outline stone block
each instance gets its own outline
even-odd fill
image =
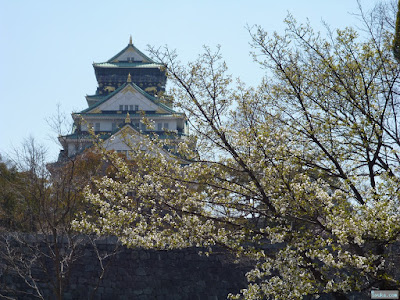
[[[135,274],[139,276],[146,276],[147,274],[146,270],[144,268],[140,267],[135,270]]]

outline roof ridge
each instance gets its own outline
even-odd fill
[[[163,64],[162,63],[154,62],[129,62],[125,61],[115,62],[105,61],[107,62],[98,62],[97,64],[95,61],[92,65],[98,67],[102,65],[109,65],[114,66],[123,65],[127,65],[130,67],[134,67],[139,66],[137,67],[151,65],[159,66],[163,66]]]

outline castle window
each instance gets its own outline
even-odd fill
[[[137,105],[135,105],[135,111],[138,111],[139,110],[139,106]]]
[[[129,105],[129,110],[132,111],[133,111],[133,105]]]
[[[160,131],[162,130],[162,123],[157,123],[157,130]]]
[[[123,105],[119,105],[119,110],[122,111],[123,109]]]
[[[164,123],[164,129],[169,129],[169,123]]]
[[[95,123],[95,131],[100,131],[100,123]]]
[[[125,111],[128,111],[128,105],[125,105]]]

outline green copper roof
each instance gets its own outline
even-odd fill
[[[130,41],[128,45],[118,53],[107,61],[108,62],[112,62],[114,61],[121,55],[125,52],[132,50],[141,56],[146,60],[151,63],[155,63],[155,62],[143,53],[132,44],[131,41]]]
[[[144,91],[138,86],[134,83],[132,82],[128,82],[126,83],[125,83],[119,87],[113,92],[104,97],[104,98],[95,104],[80,112],[81,113],[86,113],[105,102],[116,94],[129,84],[132,85],[135,90],[139,92],[148,99],[165,110],[173,114],[178,114],[178,113],[166,105],[162,103],[161,103],[159,99],[153,96],[152,96]]]
[[[87,99],[100,100],[104,98],[105,97],[107,96],[105,95],[98,95],[94,94],[96,95],[87,95],[85,96],[86,98]]]
[[[105,140],[106,140],[115,134],[119,131],[126,126],[130,126],[133,129],[139,133],[140,133],[151,138],[153,138],[155,133],[159,139],[161,139],[180,138],[185,136],[187,135],[183,133],[179,133],[160,131],[153,131],[155,130],[147,131],[143,131],[139,130],[130,124],[125,124],[121,128],[117,128],[117,129],[111,132],[101,132],[101,133],[97,135],[100,139]],[[62,138],[66,139],[85,140],[91,140],[94,138],[93,137],[90,133],[86,132],[74,132],[74,133],[62,136]]]
[[[107,61],[99,63],[93,63],[94,68],[158,68],[162,66],[162,64],[156,62],[151,59],[138,49],[132,44],[132,39],[130,39],[129,44],[123,49]],[[130,58],[135,58],[132,60],[128,59]]]
[[[120,113],[92,113],[80,112],[78,113],[74,113],[74,115],[97,117],[105,116],[103,117],[105,118],[125,118],[126,116],[126,112]],[[172,114],[170,113],[145,113],[146,118],[147,117],[162,117],[174,115],[172,116],[177,117],[179,116],[184,117],[184,113],[180,113],[176,112]],[[139,113],[140,111],[139,112],[134,114],[130,112],[129,111],[131,119],[135,119],[139,117],[141,118],[143,116]]]
[[[100,63],[93,63],[94,68],[159,68],[163,66],[162,64],[156,63],[133,62],[132,62],[104,62]]]

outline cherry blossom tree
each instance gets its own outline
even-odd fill
[[[229,295],[234,299],[301,299],[306,295],[332,294],[336,299],[345,299],[350,292],[368,293],[371,288],[389,289],[399,286],[389,259],[391,244],[397,241],[400,233],[399,184],[400,175],[399,66],[393,55],[394,15],[389,19],[390,13],[382,5],[368,14],[360,10],[359,18],[363,24],[362,29],[327,30],[325,35],[314,31],[309,24],[298,24],[290,14],[286,19],[286,32],[269,34],[258,25],[250,29],[254,59],[267,72],[263,82],[258,88],[250,88],[239,82],[233,83],[219,50],[206,48],[196,61],[186,64],[179,63],[175,52],[165,49],[152,49],[153,55],[164,64],[174,85],[170,92],[176,105],[186,113],[192,132],[185,142],[148,140],[143,142],[151,151],[139,151],[143,145],[133,145],[129,165],[120,157],[103,149],[99,140],[99,149],[117,169],[115,176],[101,178],[85,189],[85,198],[96,208],[95,213],[85,212],[73,225],[80,230],[117,236],[127,246],[166,249],[194,246],[209,247],[218,245],[235,252],[239,259],[246,257],[254,262],[253,270],[246,274],[250,285],[238,295]],[[157,150],[169,148],[174,157]]]

